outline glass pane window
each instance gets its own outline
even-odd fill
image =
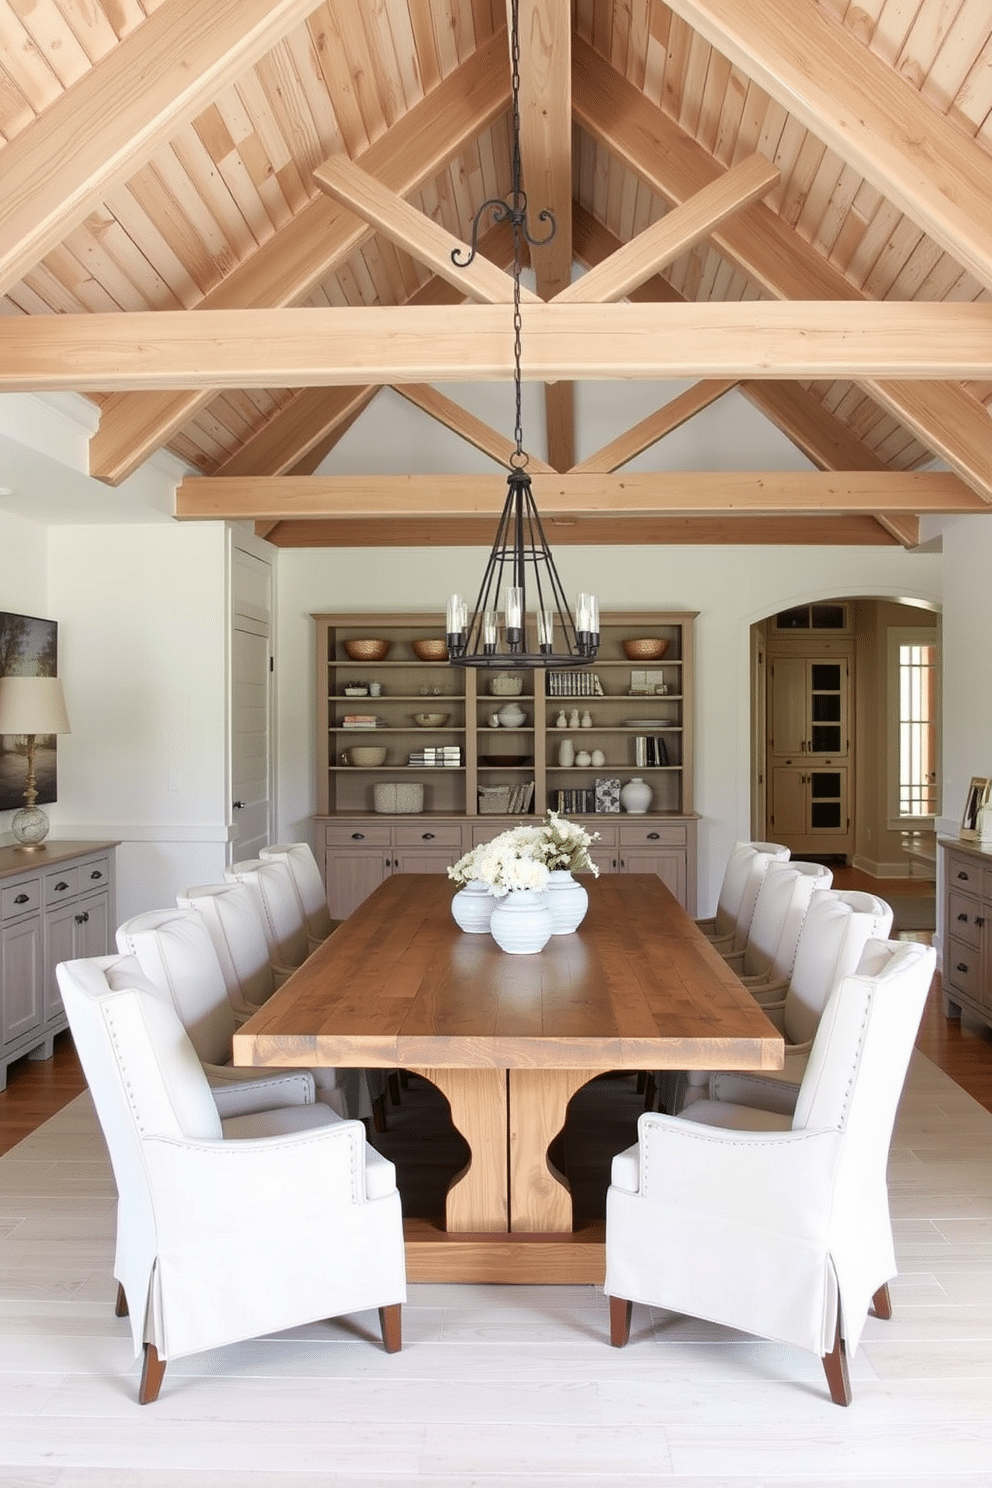
[[[939,647],[935,644],[899,644],[898,652],[898,814],[903,817],[934,816],[938,811]]]

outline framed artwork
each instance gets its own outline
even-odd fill
[[[0,610],[0,676],[58,676],[58,622]],[[23,807],[27,766],[24,736],[0,735],[0,811],[17,810]],[[57,800],[57,771],[56,736],[39,735],[36,744],[35,768],[37,783],[37,805],[43,805]]]
[[[978,836],[978,817],[982,807],[990,803],[990,780],[986,777],[972,777],[968,790],[959,836],[974,838]]]

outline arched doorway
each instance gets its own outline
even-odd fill
[[[933,823],[939,812],[939,713],[940,613],[927,602],[860,596],[814,601],[772,614],[751,626],[752,700],[752,833],[757,838],[784,842],[795,855],[851,864],[880,879],[931,873],[935,859]]]

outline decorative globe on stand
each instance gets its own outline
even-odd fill
[[[26,806],[15,813],[11,823],[11,829],[14,836],[24,849],[31,849],[39,846],[48,835],[50,828],[49,818],[41,808],[36,806]]]

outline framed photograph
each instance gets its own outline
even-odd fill
[[[58,672],[58,622],[0,610],[0,676],[56,676]],[[26,774],[26,740],[21,736],[0,736],[0,811],[17,810],[23,806]],[[49,804],[57,800],[57,774],[56,735],[38,737],[36,753],[37,805]]]
[[[986,777],[972,777],[968,791],[959,834],[961,838],[974,838],[978,836],[978,817],[982,807],[990,803],[990,780]]]

